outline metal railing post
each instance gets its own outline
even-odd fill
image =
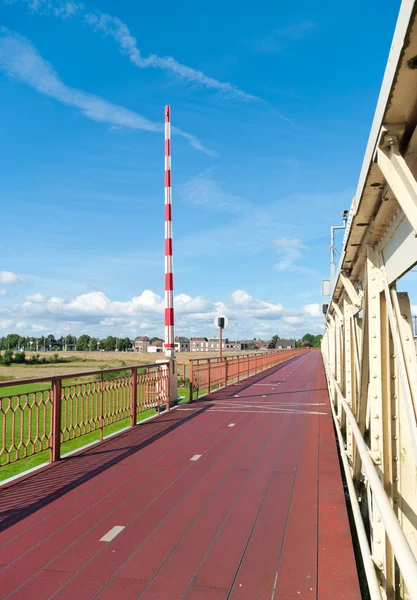
[[[99,420],[100,440],[104,439],[103,438],[103,429],[104,419],[103,415],[104,399],[104,375],[102,372],[101,377],[100,384],[99,405]]]
[[[208,368],[207,383],[208,387],[207,392],[209,395],[211,391],[211,362],[209,358],[208,361]]]
[[[167,397],[166,406],[166,410],[170,412],[171,392],[171,379],[175,374],[175,365],[174,360],[171,359],[169,363],[166,368],[167,374],[168,372],[167,383],[166,395]],[[162,377],[165,369],[162,369],[161,373]],[[172,374],[171,371],[171,366],[172,368]]]
[[[131,374],[130,399],[130,423],[132,427],[136,425],[137,417],[137,369],[132,367]]]
[[[51,457],[51,461],[54,462],[60,460],[60,445],[61,423],[61,398],[62,382],[60,378],[52,379],[52,434]]]
[[[191,402],[193,399],[193,363],[191,359],[190,361],[190,370],[189,389],[189,401]]]
[[[227,386],[228,376],[228,362],[227,357],[224,358],[225,364],[225,387]]]

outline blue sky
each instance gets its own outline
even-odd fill
[[[172,145],[175,284],[178,334],[211,334],[214,315],[224,311],[230,318],[229,337],[287,336],[321,331],[321,279],[328,276],[329,227],[340,222],[340,211],[351,206],[399,8],[400,1],[351,1],[348,7],[328,2],[267,3],[221,2],[216,0],[208,5],[192,2],[142,4],[125,0],[97,0],[86,3],[51,0],[0,0],[0,191],[2,202],[0,297],[0,335],[11,331],[127,335],[162,334],[164,161],[163,130],[164,104],[171,104],[174,131]]]

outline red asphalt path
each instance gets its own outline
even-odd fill
[[[198,600],[289,600],[293,599],[360,600],[360,594],[322,363],[319,352],[312,351],[290,362],[211,395],[208,399],[185,405],[33,475],[0,491],[0,598],[20,599],[99,600]],[[125,527],[110,541],[99,541],[115,526]]]

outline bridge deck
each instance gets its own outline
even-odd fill
[[[17,599],[128,600],[140,598],[170,600],[183,599],[283,599],[359,600],[360,594],[320,353],[311,352],[289,363],[213,394],[208,400],[186,405],[8,487],[0,492],[0,515],[3,531],[0,538],[0,597]],[[125,527],[110,541],[100,541],[116,526]]]

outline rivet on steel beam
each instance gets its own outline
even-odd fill
[[[395,401],[397,399],[397,395],[395,394],[394,393],[392,397]]]
[[[392,358],[396,358],[396,354],[394,352],[391,356]]]
[[[397,418],[397,415],[395,415],[391,418],[393,418],[393,420],[397,420],[398,416]]]
[[[398,435],[396,433],[393,437],[394,440],[397,440],[398,439]]]
[[[374,437],[375,439],[379,439],[379,434],[375,434]]]
[[[392,376],[393,381],[394,380],[396,379],[396,375],[394,373]]]
[[[374,339],[377,337],[376,334],[373,334],[372,337]]]
[[[373,377],[374,379],[377,378],[377,374],[374,374]]]
[[[395,478],[394,476],[394,481],[397,482],[399,481],[399,477],[397,475]]]
[[[376,314],[374,313],[372,313],[372,318],[376,318]]]
[[[378,516],[377,515],[376,520],[378,523],[381,522],[381,518],[382,517]]]
[[[409,339],[409,336],[407,336],[405,337],[406,341],[409,341],[410,337]]]
[[[371,555],[370,558],[378,568],[382,568],[383,565],[381,560],[377,559],[375,556]]]
[[[395,497],[393,501],[394,501],[395,504],[399,503],[398,502],[398,497]]]
[[[376,299],[376,295],[374,293],[372,296],[372,299]]]
[[[398,456],[394,456],[393,460],[396,462],[398,461]]]
[[[375,282],[375,276],[374,276],[371,278],[373,282],[374,280]]]
[[[373,396],[374,399],[377,399],[378,397],[377,393],[376,395],[375,393]]]
[[[377,354],[375,352],[373,355],[373,358],[377,358]]]

